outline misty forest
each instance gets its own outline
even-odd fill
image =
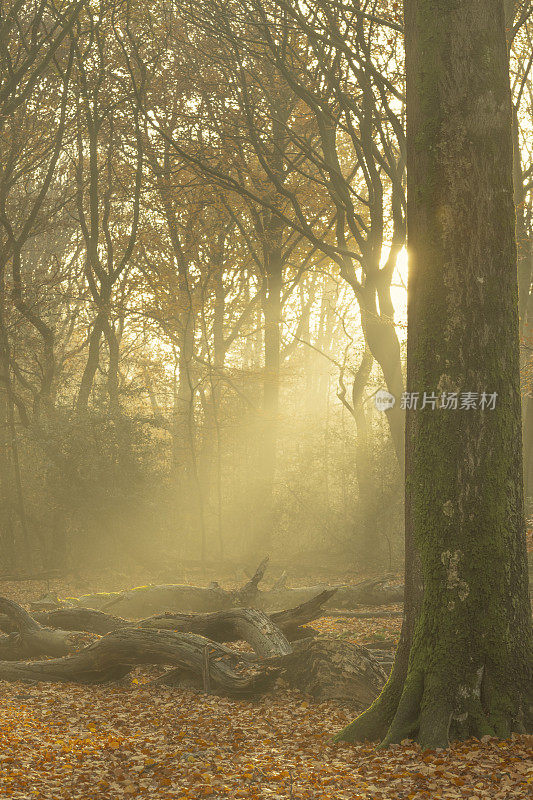
[[[525,799],[533,781],[533,636],[529,585],[533,575],[533,3],[524,0],[0,0],[0,798],[59,800],[175,799],[366,800]]]

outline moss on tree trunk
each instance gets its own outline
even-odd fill
[[[405,0],[408,142],[408,213],[409,269],[408,392],[420,392],[419,408],[406,413],[406,535],[409,570],[403,638],[391,679],[374,705],[336,737],[341,740],[384,738],[385,744],[415,737],[424,747],[445,746],[450,739],[489,734],[503,737],[530,726],[526,699],[531,689],[531,625],[523,506],[516,241],[512,175],[512,122],[503,0]],[[423,393],[478,393],[476,410],[422,407]],[[494,410],[479,408],[482,393],[498,393]]]

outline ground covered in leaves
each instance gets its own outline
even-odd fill
[[[422,751],[410,741],[382,752],[371,745],[333,745],[330,737],[352,718],[352,711],[332,704],[316,704],[297,692],[281,690],[258,701],[235,701],[196,692],[149,685],[157,670],[138,670],[120,684],[92,687],[70,685],[0,683],[0,798],[59,800],[63,798],[102,800],[136,797],[160,800],[205,798],[249,798],[335,800],[405,800],[459,798],[468,800],[528,798],[533,791],[533,737],[515,737],[507,743],[492,739],[464,742],[445,751]],[[395,618],[363,620],[325,618],[312,625],[324,633],[346,637],[360,643],[396,640],[401,620]],[[22,602],[38,597],[43,585],[0,584],[0,593]]]

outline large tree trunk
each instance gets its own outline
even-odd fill
[[[439,0],[405,0],[408,142],[408,235],[410,256],[408,356],[408,391],[413,392],[497,392],[496,410],[416,410],[407,413],[406,483],[407,597],[406,620],[393,674],[382,695],[370,709],[337,737],[346,740],[381,737],[386,728],[385,744],[413,736],[425,747],[444,747],[450,739],[488,734],[504,736],[527,725],[527,694],[531,689],[531,617],[528,594],[522,484],[517,277],[512,175],[512,124],[503,0],[471,0],[445,8]],[[418,563],[425,590],[419,592]]]
[[[518,114],[514,108],[513,123],[514,166],[514,192],[516,215],[516,225],[518,252],[518,275],[520,332],[523,347],[521,362],[521,372],[523,383],[523,435],[524,457],[524,487],[526,503],[530,497],[533,484],[533,390],[531,374],[531,348],[533,341],[533,317],[532,313],[533,297],[531,290],[531,282],[533,267],[533,250],[528,234],[526,204],[526,192],[521,158]]]

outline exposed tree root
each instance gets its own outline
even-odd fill
[[[333,742],[353,742],[369,741],[380,742],[384,739],[396,713],[401,695],[406,672],[405,663],[405,654],[401,654],[402,644],[400,643],[391,673],[382,691],[369,707],[358,717],[335,735]]]
[[[383,691],[369,708],[335,737],[335,741],[356,742],[367,740],[380,741],[382,747],[401,742],[405,739],[414,739],[425,749],[446,748],[452,740],[462,740],[473,737],[480,738],[487,735],[507,739],[513,732],[520,733],[533,732],[527,697],[524,707],[504,695],[505,690],[497,691],[494,686],[488,687],[489,680],[481,668],[468,681],[464,679],[460,685],[453,684],[443,675],[428,677],[428,673],[421,669],[411,668],[402,683],[401,675],[393,673]]]

